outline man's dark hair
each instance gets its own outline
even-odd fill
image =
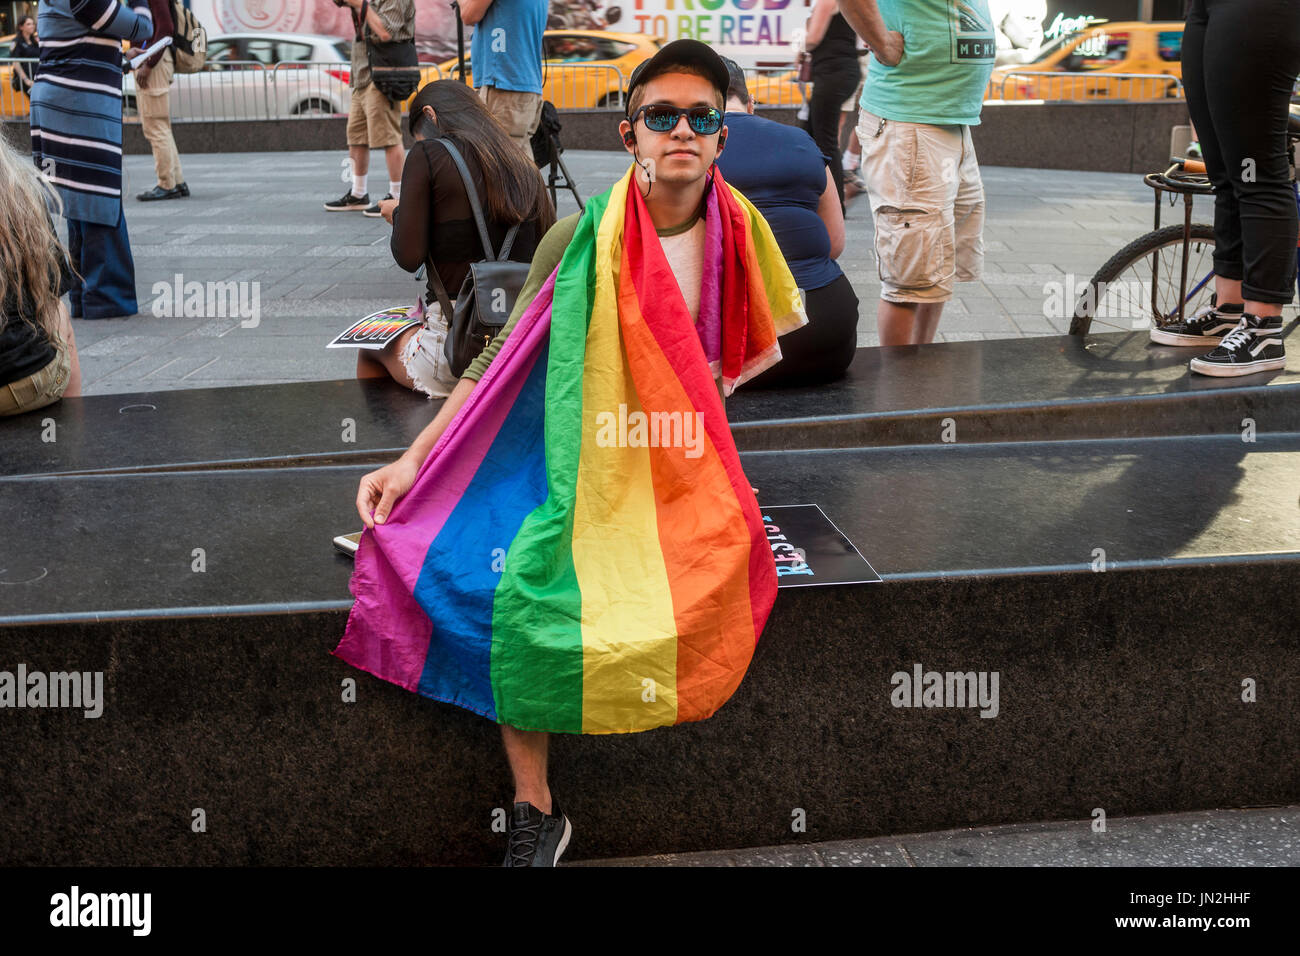
[[[747,88],[747,82],[742,68],[732,59],[723,57],[723,62],[728,70],[729,82],[727,93],[727,99],[735,98],[739,100],[742,105],[748,106],[751,98]]]

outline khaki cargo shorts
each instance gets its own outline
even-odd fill
[[[361,89],[352,91],[346,134],[348,146],[364,146],[374,150],[403,144],[400,125],[401,119],[401,103],[391,101],[371,83]]]
[[[487,109],[506,129],[508,135],[532,158],[530,140],[540,123],[543,101],[542,94],[522,91],[504,90],[488,86],[479,87],[478,92]]]
[[[884,120],[864,110],[860,114],[858,134],[862,149],[861,172],[865,180],[874,221],[876,258],[883,300],[898,302],[943,302],[952,298],[954,281],[973,281],[981,277],[984,252],[982,233],[985,205],[984,192],[969,127],[933,125]]]
[[[22,379],[0,387],[0,416],[15,415],[45,407],[60,399],[68,386],[71,368],[71,350],[57,334],[52,338],[57,354],[45,367]]]

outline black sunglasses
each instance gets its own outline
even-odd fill
[[[698,134],[707,135],[719,132],[723,124],[723,113],[714,107],[699,107],[684,109],[665,104],[642,105],[633,115],[630,121],[634,127],[638,119],[643,113],[646,125],[652,131],[663,133],[672,132],[684,114],[692,131]]]

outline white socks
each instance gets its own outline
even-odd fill
[[[400,200],[401,185],[400,181],[395,182],[391,181],[389,183],[389,194],[395,199]]]
[[[366,175],[352,175],[352,195],[357,198],[361,198],[367,195],[367,190]]]
[[[860,164],[860,153],[856,153],[845,150],[842,157],[842,169],[846,171],[856,170]]]

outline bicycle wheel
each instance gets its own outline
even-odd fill
[[[1088,334],[1093,319],[1125,329],[1137,329],[1166,324],[1177,319],[1184,243],[1182,225],[1171,225],[1149,233],[1127,245],[1108,260],[1082,289],[1076,303],[1070,334]],[[1203,306],[1212,304],[1214,230],[1209,224],[1193,223],[1190,232],[1187,274],[1187,292],[1183,313],[1186,318]]]

